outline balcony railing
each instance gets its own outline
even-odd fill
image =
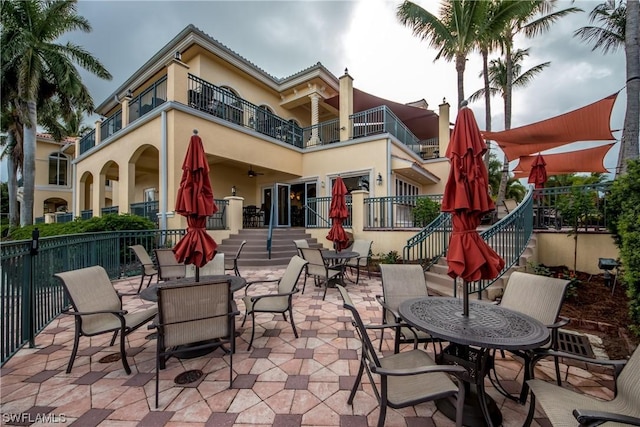
[[[267,110],[237,96],[229,90],[219,87],[196,76],[189,74],[188,91],[188,105],[194,108],[243,127],[251,129],[294,146],[302,148],[303,130],[297,123],[283,119]]]
[[[163,76],[136,97],[129,101],[129,123],[133,122],[167,101],[167,77]]]
[[[95,146],[95,129],[94,129],[83,136],[80,140],[79,144],[80,148],[80,153],[78,154],[82,154],[86,152],[90,149]]]
[[[117,206],[108,206],[110,207],[105,207],[101,208],[101,213],[102,215],[111,214],[117,214],[119,211],[119,207]]]
[[[81,219],[85,220],[90,219],[93,217],[93,212],[90,208],[89,210],[82,210],[81,213]]]
[[[158,219],[157,215],[159,211],[159,201],[149,201],[147,202],[143,202],[130,204],[130,214],[134,215],[147,218],[153,222],[158,224]]]
[[[403,124],[387,106],[383,105],[378,107],[354,114],[350,118],[350,124],[353,130],[353,138],[358,138],[371,135],[383,133],[390,133],[416,153],[420,155],[420,141],[409,129],[406,125]]]
[[[212,215],[207,218],[207,223],[206,228],[209,230],[227,229],[226,212],[229,201],[222,199],[214,199],[215,203],[218,209],[216,213]]]
[[[118,131],[122,129],[122,110],[120,110],[105,120],[101,124],[101,140],[105,140],[111,136]]]
[[[339,119],[334,119],[329,121],[323,122],[303,129],[303,139],[305,142],[305,147],[309,147],[334,143],[340,141]]]

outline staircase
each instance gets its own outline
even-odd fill
[[[247,242],[243,249],[238,263],[239,267],[285,266],[286,266],[294,255],[297,255],[297,250],[292,240],[305,239],[309,242],[309,247],[322,247],[315,238],[311,238],[310,234],[306,233],[304,228],[278,228],[273,230],[272,239],[271,257],[269,260],[269,254],[267,248],[268,229],[243,229],[218,243],[218,252],[235,255],[242,241],[246,240]]]
[[[447,275],[448,265],[445,257],[443,257],[426,272],[425,275],[430,293],[442,296],[454,296],[454,279]],[[494,283],[482,292],[482,299],[492,301],[501,296],[508,281],[510,274],[514,271],[523,271],[530,259],[533,255],[536,244],[536,235],[533,234],[528,243],[518,262],[508,270]],[[458,278],[456,285],[458,288],[457,296],[462,296],[461,292],[463,284],[462,280]],[[478,294],[475,293],[470,296],[471,299],[478,299]]]

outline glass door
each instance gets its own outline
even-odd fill
[[[290,208],[290,202],[291,186],[288,184],[276,183],[274,187],[274,192],[275,196],[273,200],[275,207],[274,227],[291,227]]]

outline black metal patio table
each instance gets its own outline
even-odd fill
[[[493,304],[474,301],[470,301],[469,316],[463,316],[463,299],[440,297],[428,297],[407,300],[399,305],[399,314],[410,325],[450,343],[437,358],[439,363],[451,363],[463,366],[468,370],[468,383],[476,387],[467,394],[463,424],[469,426],[498,425],[502,424],[502,414],[493,401],[486,393],[484,386],[484,378],[493,364],[492,349],[511,350],[526,350],[536,348],[546,343],[551,338],[548,329],[540,322],[526,315]],[[455,417],[455,406],[451,407],[451,402],[446,399],[438,402],[438,408],[449,417]]]
[[[345,285],[344,281],[346,268],[346,263],[351,259],[359,257],[361,255],[357,252],[353,251],[345,251],[325,250],[320,252],[324,260],[329,262],[333,269],[339,269],[340,273],[340,284],[344,286]]]

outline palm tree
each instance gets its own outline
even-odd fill
[[[64,33],[77,30],[88,32],[92,29],[87,20],[76,14],[76,0],[55,0],[44,2],[33,0],[5,0],[1,5],[2,31],[0,42],[2,50],[2,72],[14,70],[17,77],[17,96],[24,119],[23,162],[24,197],[21,207],[21,226],[32,224],[33,216],[36,134],[38,101],[56,96],[61,108],[66,111],[71,105],[90,106],[89,110],[93,111],[93,102],[74,63],[80,66],[101,78],[111,79],[111,75],[98,60],[80,46],[71,43],[61,44],[56,42]]]
[[[604,54],[616,52],[619,47],[624,47],[626,56],[627,96],[627,101],[624,124],[616,172],[624,175],[627,171],[627,160],[638,158],[640,149],[639,142],[640,104],[640,43],[639,39],[640,9],[638,0],[626,0],[626,7],[624,1],[608,0],[598,5],[589,13],[590,23],[599,22],[602,26],[586,26],[575,31],[573,35],[579,37],[585,42],[593,44],[592,50],[601,49]]]
[[[461,0],[449,0],[442,3],[440,11],[440,19],[411,1],[406,0],[397,8],[397,17],[402,24],[412,29],[413,34],[428,42],[431,47],[439,49],[434,61],[443,58],[448,61],[454,60],[457,74],[458,109],[464,99],[464,73],[468,54],[474,49],[481,28],[485,23],[490,3],[485,1]]]
[[[521,1],[526,8],[519,16],[513,19],[507,27],[501,39],[502,46],[504,51],[506,74],[506,88],[504,100],[505,104],[505,124],[504,129],[507,130],[511,128],[512,98],[513,80],[514,74],[512,70],[513,66],[513,57],[511,53],[515,36],[521,33],[530,38],[548,30],[552,24],[561,18],[575,12],[583,11],[579,8],[572,7],[553,12],[557,0],[536,0],[532,1]],[[504,200],[507,183],[509,176],[508,166],[509,160],[505,157],[503,165],[502,177],[498,194],[498,202]]]

